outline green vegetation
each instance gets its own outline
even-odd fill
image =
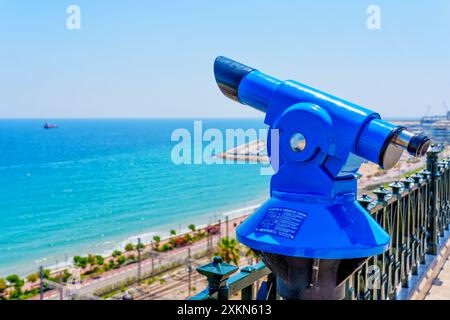
[[[120,250],[114,250],[112,253],[112,255],[113,257],[117,257],[123,254],[122,253]]]
[[[222,239],[221,239],[218,245],[218,251],[216,254],[222,257],[223,260],[227,263],[232,263],[236,265],[240,264],[239,263],[240,256],[239,254],[241,250],[240,246],[237,240],[233,238],[226,237]]]
[[[89,254],[87,258],[87,261],[90,266],[95,266],[97,261],[96,256],[95,256],[91,254]]]
[[[71,275],[71,273],[69,273],[67,269],[64,269],[62,273],[59,273],[52,276],[50,270],[48,269],[44,269],[43,272],[43,278],[51,281],[56,283],[63,282],[67,282]],[[34,273],[27,276],[26,280],[31,283],[35,283],[39,281],[40,276],[39,273]],[[33,290],[25,292],[20,298],[21,299],[26,296],[30,296],[29,297],[33,296]]]
[[[82,279],[87,279],[113,269],[115,269],[127,264],[136,262],[136,255],[132,251],[138,248],[145,248],[144,244],[135,245],[132,243],[127,243],[124,248],[124,252],[131,252],[125,255],[119,250],[112,251],[112,257],[107,259],[100,255],[89,254],[86,256],[77,256],[73,257],[73,262],[75,266],[82,269]],[[171,250],[176,247],[182,247],[204,238],[209,234],[216,234],[217,226],[208,226],[212,230],[198,229],[192,223],[188,227],[191,232],[177,236],[176,230],[170,230],[171,238],[167,241],[162,242],[161,236],[155,235],[153,238],[153,249],[161,252]],[[6,299],[5,295],[10,299],[26,299],[39,294],[39,289],[34,285],[32,290],[27,291],[23,291],[24,280],[17,275],[11,275],[4,279],[0,279],[0,299]],[[240,248],[235,239],[230,239],[226,238],[221,240],[218,248],[219,252],[226,262],[238,263]],[[67,282],[72,275],[67,269],[55,274],[51,274],[47,268],[44,272],[44,278],[57,283],[62,282]],[[179,266],[180,262],[175,262],[155,270],[156,275]],[[39,273],[34,273],[27,276],[26,279],[29,283],[36,284],[39,279]],[[144,281],[148,284],[158,282],[162,284],[166,281],[158,276]],[[103,295],[119,288],[115,286],[102,291]],[[207,253],[206,251],[193,255],[194,258],[204,257]],[[144,252],[142,258],[144,259],[148,258],[150,254]],[[129,279],[130,283],[135,283],[135,279]],[[108,294],[105,298],[111,297],[113,294]],[[45,283],[44,288],[48,289]]]
[[[50,273],[51,273],[49,269],[44,269],[43,272],[43,278],[45,279],[49,279],[50,281]]]
[[[66,283],[68,280],[72,275],[67,269],[64,269],[62,274],[61,276],[62,282]]]
[[[153,239],[155,243],[154,244],[154,248],[157,250],[159,250],[160,243],[161,241],[161,237],[157,235],[153,236]]]
[[[183,236],[184,240],[189,243],[191,243],[194,239],[191,234],[187,234]]]
[[[144,249],[145,247],[145,246],[142,242],[140,243],[137,245],[136,244],[136,249]]]
[[[136,258],[135,254],[123,255],[121,250],[113,250],[112,257],[107,259],[100,255],[89,254],[86,256],[77,256],[73,257],[73,262],[75,266],[82,269],[81,275],[82,279],[87,279],[127,264],[136,262]],[[33,273],[26,277],[27,282],[34,284],[33,289],[23,292],[23,286],[25,281],[16,275],[11,275],[4,279],[0,279],[0,299],[27,299],[39,294],[39,288],[36,289],[36,284],[39,280],[39,273]],[[153,236],[154,244],[153,248],[161,252],[171,250],[176,247],[182,247],[204,238],[207,234],[206,230],[201,229],[197,230],[194,224],[190,224],[188,227],[191,232],[182,235],[176,236],[176,230],[170,230],[172,238],[162,243],[161,237],[157,235]],[[55,274],[51,274],[50,270],[44,269],[44,278],[57,283],[62,282],[67,282],[72,275],[67,269]],[[135,245],[128,243],[123,250],[126,252],[130,252],[138,248],[145,248],[144,244]],[[156,270],[159,273],[178,267],[179,263],[174,262]],[[149,284],[156,281],[164,284],[165,280],[158,277],[148,281]],[[146,254],[145,251],[142,257],[144,259],[149,257],[150,253]],[[204,257],[207,251],[200,253],[199,257]],[[44,283],[44,288],[47,289],[48,285]],[[104,291],[110,292],[110,289]]]
[[[1,278],[0,279],[0,298],[3,298],[4,297],[4,293],[8,287],[8,286],[5,279]]]
[[[39,279],[39,273],[33,273],[35,274],[31,274],[26,277],[28,278],[26,278],[28,282],[34,283],[38,281]]]
[[[30,290],[25,292],[18,297],[19,300],[26,300],[39,294],[39,288],[35,288],[37,289]]]
[[[102,299],[107,300],[111,298],[120,292],[119,290],[114,290],[102,296]]]
[[[94,255],[90,254],[86,257],[76,256],[73,259],[75,266],[80,268],[84,270],[89,266],[90,267],[81,274],[83,275],[97,275],[111,269],[110,265],[105,265],[105,258],[100,255]],[[53,278],[48,278],[53,281],[58,282],[61,277],[64,282],[72,275],[65,269],[62,275],[58,275]]]
[[[122,255],[118,257],[117,262],[120,266],[121,265],[124,264],[126,260],[125,256]]]
[[[259,259],[259,258],[251,248],[247,247],[245,247],[246,249],[244,256],[248,258],[248,257],[253,258]]]
[[[15,286],[22,286],[24,282],[18,275],[14,274],[13,275],[9,275],[6,279],[9,283]]]
[[[24,284],[24,280],[19,277],[18,275],[14,274],[13,275],[9,275],[6,279],[10,286],[11,286],[15,289],[9,293],[9,298],[12,299],[19,299],[22,294],[22,288]]]
[[[166,243],[161,247],[160,251],[165,252],[173,248],[167,243]]]
[[[104,257],[100,256],[102,255],[97,255],[96,258],[96,264],[100,266],[104,264],[105,260]]]
[[[88,261],[89,260],[85,257],[78,256],[74,256],[73,261],[75,265],[76,266],[83,269],[87,267]]]
[[[176,236],[176,230],[171,230],[172,237],[166,242],[161,245],[161,240],[159,236],[154,236],[155,243],[153,247],[154,251],[165,252],[177,248],[183,247],[197,241],[201,240],[207,236],[207,232],[211,234],[210,229],[213,230],[210,228],[206,231],[202,229],[197,230],[195,224],[190,224],[188,227],[191,233],[187,233],[183,235]]]
[[[5,279],[0,279],[0,300],[6,300],[4,299],[15,300],[25,300],[37,295],[39,292],[39,288],[37,288],[23,292],[23,286],[25,281],[17,275],[15,274],[9,276]],[[31,282],[36,282],[39,278],[39,274],[35,273],[27,277],[27,280]],[[7,298],[5,294],[8,288],[10,288],[9,292]],[[49,270],[44,270],[47,271],[47,276],[49,276]],[[44,288],[46,289],[48,285],[44,284]]]

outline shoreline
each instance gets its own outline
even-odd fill
[[[181,223],[176,222],[172,224],[160,225],[157,230],[142,232],[132,232],[127,235],[119,236],[113,239],[107,240],[96,246],[93,240],[90,245],[83,245],[81,249],[75,247],[71,254],[62,252],[58,253],[53,256],[45,257],[39,260],[19,262],[8,265],[4,271],[0,271],[0,277],[4,277],[14,273],[20,276],[25,276],[34,273],[38,270],[39,265],[42,265],[53,272],[62,270],[73,265],[73,257],[77,255],[84,256],[88,254],[100,255],[106,258],[110,257],[112,252],[116,249],[122,251],[127,243],[136,243],[139,237],[143,243],[147,245],[152,241],[152,237],[156,235],[160,236],[162,241],[164,241],[170,238],[170,230],[175,229],[178,235],[186,234],[189,230],[187,225],[193,223],[198,229],[203,228],[209,224],[215,224],[219,218],[224,220],[228,214],[230,220],[235,218],[244,216],[259,206],[267,197],[263,194],[251,201],[247,201],[252,204],[238,208],[223,209],[225,211],[211,209],[208,213],[199,213],[198,216],[193,215],[192,219],[181,222],[186,226],[181,229]],[[395,179],[404,172],[398,172],[395,170],[390,170],[390,176],[385,176],[380,179],[376,179],[372,178],[367,180],[373,181],[377,184],[382,184],[384,179],[388,178]],[[406,173],[421,165],[419,162],[405,169]],[[361,181],[359,183],[360,191],[370,185]],[[374,174],[368,170],[363,171],[365,177],[369,179],[369,174]],[[448,149],[444,151],[444,155],[449,153]],[[66,256],[66,258],[61,259],[59,258]],[[363,168],[367,168],[366,164]]]
[[[158,230],[138,233],[132,233],[132,235],[122,237],[107,241],[102,245],[94,247],[89,247],[85,246],[83,250],[78,251],[74,254],[67,254],[67,262],[45,257],[39,260],[18,263],[8,266],[8,269],[14,269],[14,272],[5,272],[0,274],[0,279],[14,273],[21,277],[25,277],[38,271],[38,266],[43,265],[45,269],[49,269],[52,273],[62,271],[67,268],[73,267],[73,256],[85,256],[89,254],[100,255],[106,259],[111,257],[114,250],[119,250],[123,252],[126,244],[131,243],[136,244],[138,238],[141,238],[142,243],[149,246],[153,236],[158,235],[161,239],[161,243],[168,240],[171,236],[169,231],[174,228],[177,232],[177,236],[183,235],[190,232],[187,226],[180,228],[180,223],[175,223],[171,225],[160,226]],[[230,223],[234,220],[239,219],[251,213],[262,204],[262,197],[253,200],[251,205],[225,211],[215,210],[215,213],[200,215],[191,219],[190,223],[195,225],[197,230],[202,229],[210,225],[217,224],[219,218],[223,224],[227,215]],[[58,253],[57,256],[64,256],[66,253]],[[217,218],[217,221],[211,221],[212,218]],[[53,263],[47,263],[52,260]]]

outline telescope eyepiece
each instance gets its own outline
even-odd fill
[[[431,141],[428,137],[421,133],[420,133],[413,136],[408,145],[407,150],[410,154],[415,156],[417,157],[421,157],[425,155],[426,154],[431,143]]]
[[[286,103],[305,102],[314,103],[327,109],[334,121],[340,121],[344,118],[356,116],[355,107],[346,104],[332,96],[292,81],[285,82],[269,76],[253,68],[223,56],[218,56],[214,63],[214,75],[219,88],[224,95],[231,99],[254,108],[263,112],[267,112],[270,105],[274,105],[272,113],[276,114],[278,105]],[[421,157],[425,155],[431,143],[430,139],[422,134],[415,134],[402,127],[396,126],[378,119],[374,119],[367,125],[358,141],[359,156],[379,164],[383,168],[388,169],[395,165],[402,155],[403,150],[407,150],[413,157]],[[360,107],[358,116],[369,117],[373,112]],[[362,124],[361,120],[355,121],[355,125]],[[339,106],[339,114],[337,114],[335,106]]]
[[[431,143],[431,141],[428,137],[421,133],[417,134],[414,134],[405,129],[401,129],[398,134],[395,135],[392,142],[398,146],[402,147],[402,148],[407,150],[410,155],[417,157],[421,157],[425,155]]]
[[[249,73],[255,69],[225,57],[220,56],[216,58],[214,65],[214,73],[216,81],[220,89],[224,95],[233,100],[240,102],[238,96],[238,91],[239,85],[242,79]]]

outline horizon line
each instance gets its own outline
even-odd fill
[[[5,120],[39,120],[43,121],[60,120],[193,120],[198,119],[227,120],[236,120],[255,119],[259,119],[262,117],[221,117],[199,116],[193,116],[191,117],[47,117],[49,118],[43,117],[0,117],[0,121]],[[400,117],[384,117],[381,119],[390,120],[419,120],[423,117]]]

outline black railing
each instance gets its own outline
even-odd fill
[[[346,299],[353,300],[375,300],[396,299],[398,288],[409,288],[411,276],[418,275],[419,265],[426,265],[426,255],[438,255],[439,241],[448,229],[450,221],[450,159],[439,160],[440,149],[434,148],[427,153],[427,164],[426,169],[390,184],[389,188],[381,187],[373,191],[375,199],[365,193],[357,200],[391,236],[391,246],[385,253],[367,258],[345,281]],[[238,275],[230,276],[239,268],[222,262],[217,256],[213,262],[197,270],[208,278],[208,288],[190,299],[196,300],[213,299],[226,300],[240,293],[240,298],[244,300],[264,300],[276,299],[276,279],[269,269],[261,262],[255,265],[243,268]],[[256,288],[258,281],[260,285]]]

